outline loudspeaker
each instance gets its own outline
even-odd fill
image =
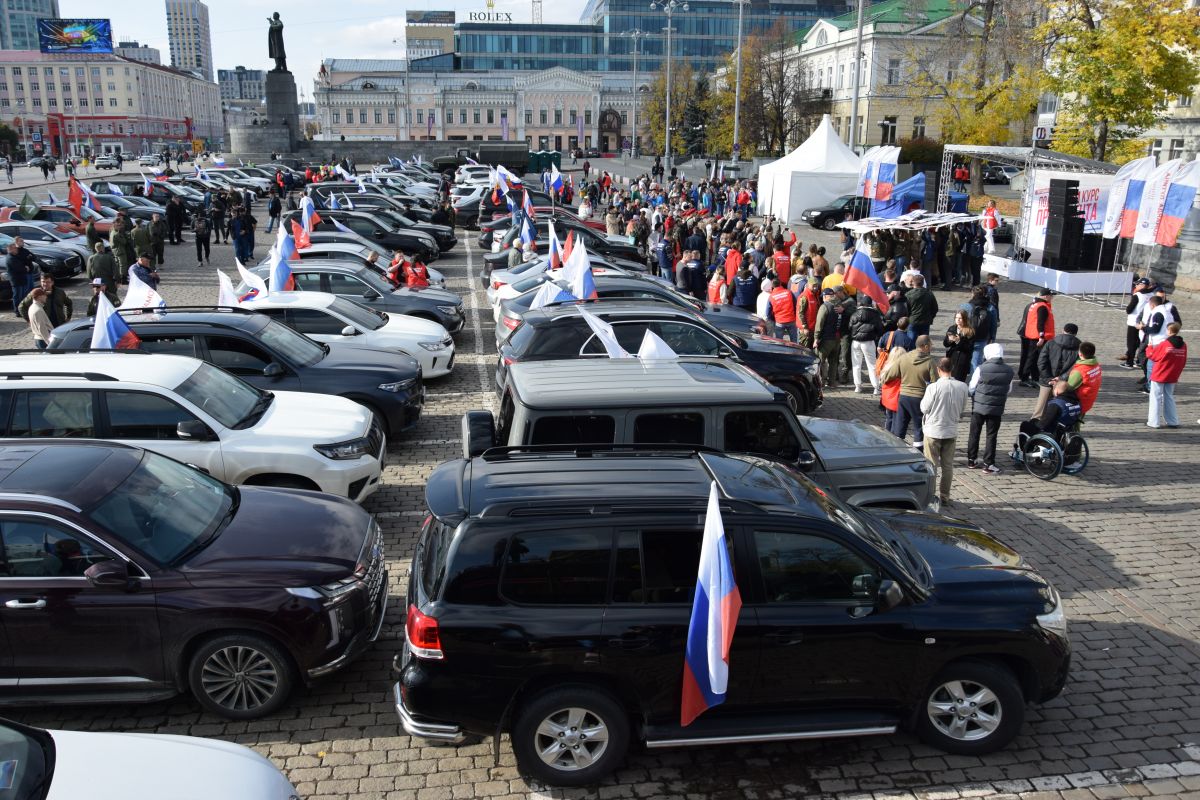
[[[1042,265],[1068,271],[1080,268],[1084,221],[1079,215],[1078,202],[1078,180],[1054,180],[1049,183],[1047,228]]]
[[[928,212],[936,212],[937,208],[941,171],[924,171],[925,181],[923,209]]]
[[[1083,241],[1080,249],[1079,270],[1084,271],[1103,270],[1113,270],[1119,238],[1104,239],[1100,234],[1087,234],[1082,237]]]

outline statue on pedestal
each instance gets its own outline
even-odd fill
[[[275,67],[271,72],[287,72],[286,59],[286,54],[283,39],[283,30],[284,26],[280,18],[279,12],[275,12],[272,17],[268,18],[269,26],[268,43],[269,57],[275,60]]]

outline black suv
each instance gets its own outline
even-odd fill
[[[763,378],[788,394],[790,403],[796,413],[811,414],[823,403],[818,357],[811,349],[783,340],[751,334],[740,336],[720,330],[696,313],[663,304],[611,301],[593,305],[589,310],[597,317],[611,325],[618,341],[627,352],[637,353],[647,329],[657,334],[676,354],[730,358],[746,365]],[[606,352],[578,310],[570,305],[546,306],[527,312],[517,330],[501,345],[496,373],[497,391],[503,391],[508,365],[521,362],[607,356]]]
[[[426,263],[436,261],[442,251],[436,239],[428,233],[399,227],[396,223],[379,217],[374,209],[363,211],[347,211],[323,209],[318,212],[321,221],[313,229],[319,231],[337,231],[335,221],[361,236],[375,241],[393,251],[399,250],[410,256],[416,256]],[[292,220],[300,221],[299,211],[285,213],[283,224],[287,225]]]
[[[344,396],[373,410],[390,438],[418,422],[424,400],[424,389],[420,364],[409,355],[372,348],[353,346],[334,347],[313,340],[269,316],[241,310],[183,310],[176,308],[156,316],[121,311],[126,322],[141,341],[139,347],[147,352],[191,356],[222,368],[260,389],[309,392]],[[54,329],[49,346],[50,350],[87,351],[90,347],[93,319],[76,319]]]
[[[0,666],[0,704],[154,701],[189,690],[206,710],[239,720],[271,714],[282,706],[294,687],[345,667],[378,636],[388,598],[382,534],[372,517],[348,499],[312,491],[229,485],[165,456],[120,444],[94,441],[28,439],[0,444],[0,631],[6,636],[5,660]]]
[[[555,223],[556,235],[563,244],[569,234],[573,234],[575,242],[582,242],[590,253],[595,253],[604,257],[619,258],[636,261],[645,261],[645,255],[641,246],[633,244],[624,236],[608,236],[579,223],[560,218]],[[492,269],[503,269],[507,264],[508,248],[521,245],[518,239],[521,229],[509,227],[500,240],[500,251],[493,253],[488,251],[484,257],[484,268],[489,274]],[[545,215],[536,218],[533,224],[537,252],[548,253],[549,243],[548,225]]]
[[[870,214],[871,201],[866,198],[848,195],[831,201],[825,206],[806,209],[801,215],[800,220],[808,223],[814,227],[830,231],[835,230],[837,224],[843,222],[848,212],[855,221]]]
[[[587,447],[571,454],[519,448],[443,464],[430,475],[426,491],[428,514],[411,564],[405,646],[396,659],[395,703],[403,726],[413,736],[451,742],[508,732],[521,772],[551,785],[592,785],[621,764],[630,745],[642,741],[648,748],[892,733],[903,725],[948,753],[979,755],[1003,747],[1020,731],[1026,702],[1043,702],[1060,694],[1067,677],[1070,649],[1059,593],[1012,550],[969,523],[912,512],[855,509],[838,502],[789,466],[753,457],[691,451]],[[731,645],[727,699],[685,728],[680,726],[683,663],[710,485],[715,482],[743,605]]]

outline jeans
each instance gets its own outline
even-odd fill
[[[994,466],[997,440],[1001,419],[1000,415],[985,415],[972,413],[971,417],[967,450],[967,462],[975,462],[979,453],[979,442],[981,431],[986,425],[986,436],[982,462],[984,466]]]
[[[268,222],[265,233],[271,233],[276,223],[279,222],[279,218],[275,216],[268,216]]]
[[[253,251],[253,244],[252,240],[247,241],[246,239],[235,238],[233,242],[236,258],[244,265],[249,265]]]
[[[953,475],[953,462],[956,442],[956,438],[938,439],[930,437],[924,440],[924,451],[926,456],[933,464],[939,475],[938,495],[942,502],[947,502],[950,498],[950,491]]]
[[[912,323],[910,326],[910,330],[915,338],[920,336],[929,334],[930,324],[922,324]]]
[[[775,337],[793,342],[796,342],[797,334],[797,328],[795,322],[787,323],[775,322]]]
[[[196,254],[198,263],[209,259],[210,253],[210,240],[208,236],[202,236],[197,235],[195,240]]]
[[[32,290],[34,287],[34,283],[32,275],[28,275],[23,279],[19,279],[12,281],[12,303],[14,313],[18,313],[19,305]]]
[[[837,388],[839,375],[839,340],[831,339],[820,342],[818,346],[818,351],[820,355],[820,370],[823,385],[832,388]]]
[[[984,361],[983,352],[988,342],[981,340],[974,342],[970,370],[972,374],[980,365]]]
[[[851,377],[856,390],[861,389],[861,369],[865,363],[866,370],[874,392],[878,392],[880,388],[878,376],[875,371],[876,347],[874,341],[867,341],[853,341],[851,345],[852,362]]]
[[[905,438],[908,430],[909,422],[913,423],[913,444],[917,445],[923,443],[923,415],[920,409],[921,398],[900,395],[898,409],[894,420],[892,433],[901,439]]]
[[[883,426],[886,431],[892,432],[894,425],[894,423],[897,412],[891,410],[885,407],[884,410],[884,421]]]
[[[1167,383],[1151,381],[1149,411],[1147,424],[1152,427],[1160,427],[1163,423],[1169,427],[1178,427],[1179,421],[1174,395],[1175,383]]]

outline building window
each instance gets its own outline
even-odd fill
[[[896,140],[897,120],[897,116],[888,116],[883,118],[881,125],[882,134],[881,135],[881,144],[895,144]]]
[[[43,69],[44,75],[49,76],[53,76],[54,72],[52,67],[46,67]]]
[[[473,111],[473,124],[477,125],[481,123],[481,118],[480,109],[476,108]]]
[[[57,108],[57,100],[54,98],[49,98],[48,103],[49,107],[53,108]]]
[[[360,124],[367,124],[367,113],[365,109],[364,110],[360,110],[359,115],[359,120]]]
[[[64,98],[63,102],[64,108],[69,108],[73,107],[73,103],[72,99],[68,98]]]
[[[102,91],[102,87],[100,83],[97,83],[93,84],[93,89],[94,93],[99,93]]]
[[[947,63],[946,78],[946,83],[951,84],[956,80],[956,64],[952,61]]]
[[[1183,157],[1184,139],[1177,138],[1170,141],[1170,148],[1168,156],[1169,160],[1177,159]]]
[[[31,91],[40,91],[40,86],[39,82],[35,81],[30,81],[30,87]]]
[[[340,111],[336,110],[332,110],[332,122],[336,124],[340,122]]]
[[[1152,141],[1150,152],[1150,156],[1154,157],[1157,161],[1161,161],[1161,157],[1163,149],[1163,139],[1157,139]]]
[[[86,107],[89,105],[88,100],[87,98],[80,98],[79,101],[79,105],[82,107]]]
[[[374,112],[374,121],[376,125],[382,124],[382,111],[377,108]]]
[[[572,108],[569,112],[569,121],[570,125],[575,126],[577,123],[578,111]]]
[[[896,58],[891,58],[888,62],[886,84],[893,86],[900,83],[900,59]]]
[[[584,111],[585,120],[585,124],[590,126],[592,123],[592,109],[588,109]]]
[[[491,108],[486,109],[487,124],[491,125],[495,123],[495,110]]]
[[[22,82],[15,82],[14,86],[16,91],[20,92],[24,92],[24,86]]]
[[[33,98],[31,103],[32,107],[36,108],[40,108],[42,104],[40,98]],[[115,107],[116,103],[114,99],[112,103]]]
[[[622,126],[629,124],[628,112],[622,110],[621,114]]]
[[[926,137],[926,126],[925,117],[919,117],[914,117],[913,124],[913,137],[914,139]]]
[[[547,110],[543,108],[544,109],[540,109],[539,116],[539,121],[540,125],[544,126],[547,124],[548,116]]]
[[[436,123],[436,117],[434,109],[428,109],[428,119],[430,123]]]
[[[396,120],[396,114],[395,109],[389,109],[387,114],[388,118],[388,124],[395,124]]]
[[[93,76],[99,76],[100,74],[100,68],[98,67],[92,67],[89,73]]]
[[[1177,100],[1177,106],[1183,108],[1187,108],[1192,106],[1192,95],[1181,95]]]
[[[837,83],[836,87],[839,91],[844,88],[845,65],[839,63],[837,73]]]
[[[105,72],[106,76],[113,76],[114,74],[114,69],[111,67],[107,67]]]
[[[859,143],[865,142],[866,138],[866,134],[863,125],[863,120],[862,116],[856,116],[856,129]]]
[[[116,91],[116,84],[113,82],[109,82],[107,85],[107,89],[110,91]]]
[[[424,109],[418,109],[416,115],[416,122],[419,124],[424,124],[425,120],[424,115]]]
[[[78,93],[86,93],[86,83],[77,83]]]
[[[554,111],[554,124],[557,126],[561,126],[563,117],[561,108]]]
[[[460,124],[466,125],[467,120],[467,113],[465,109],[460,109],[459,116],[460,120]]]
[[[15,75],[21,75],[22,73],[22,68],[20,67],[13,67],[12,70],[12,74]]]
[[[525,125],[532,125],[533,121],[533,114],[532,110],[525,110],[524,115],[524,121]]]

